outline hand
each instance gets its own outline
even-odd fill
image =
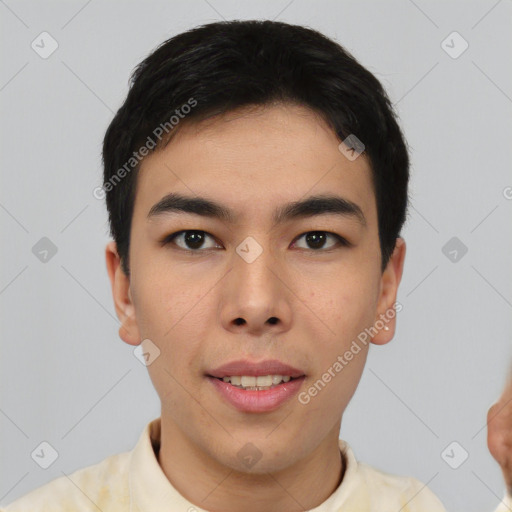
[[[512,370],[509,375],[503,392],[499,400],[489,410],[487,416],[487,427],[488,425],[487,439],[488,447],[492,455],[501,467],[507,488],[508,493],[512,496]]]

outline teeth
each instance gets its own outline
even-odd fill
[[[291,380],[291,376],[274,375],[269,375],[265,376],[228,376],[221,378],[225,382],[230,382],[232,385],[250,390],[266,389],[270,389],[270,387],[275,386],[283,382],[288,382]]]
[[[257,380],[259,377],[258,378],[254,376],[242,376],[241,379],[241,383],[242,387],[252,387],[256,386]]]

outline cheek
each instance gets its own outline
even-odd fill
[[[367,277],[355,277],[336,280],[331,280],[337,284],[326,291],[317,290],[310,293],[310,306],[329,327],[332,343],[337,348],[342,348],[343,344],[355,337],[365,328],[373,323],[376,311],[378,295],[378,284],[370,281]]]
[[[309,379],[304,390],[299,396],[299,401],[305,407],[304,411],[313,422],[319,421],[323,424],[329,425],[340,418],[355,393],[363,371],[368,349],[364,347],[350,361],[346,361],[342,364],[337,361],[337,356],[315,376]],[[337,362],[342,366],[335,366]]]
[[[202,324],[196,320],[204,314],[202,303],[205,295],[205,286],[199,282],[187,279],[181,274],[167,270],[159,272],[155,265],[135,274],[132,280],[135,291],[134,300],[136,307],[138,324],[147,332],[147,338],[151,335],[162,342],[179,332],[184,332]],[[189,318],[194,318],[197,322],[192,323]]]
[[[328,293],[317,290],[310,292],[311,307],[329,328],[322,342],[323,349],[315,354],[315,374],[308,384],[312,393],[311,402],[316,402],[316,408],[334,407],[333,413],[341,413],[353,395],[363,372],[369,345],[359,340],[358,335],[374,323],[378,291],[378,286],[370,278],[355,274],[338,280],[336,287],[331,287]]]
[[[164,280],[149,272],[139,273],[134,281],[134,300],[138,325],[143,339],[149,338],[160,351],[158,357],[147,368],[151,379],[162,401],[176,406],[187,397],[181,395],[180,384],[189,390],[194,384],[193,380],[197,375],[201,352],[201,342],[207,338],[210,322],[206,321],[206,316],[214,305],[208,303],[203,287],[188,286],[183,277],[166,274]]]

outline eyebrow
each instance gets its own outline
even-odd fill
[[[360,207],[355,203],[341,196],[328,194],[312,196],[305,199],[284,204],[276,209],[273,216],[273,223],[278,224],[293,220],[311,217],[319,215],[333,214],[354,219],[366,228],[366,219]],[[171,192],[153,205],[147,216],[147,220],[169,213],[183,213],[218,219],[232,224],[236,221],[237,217],[233,211],[224,205],[203,197],[193,197]]]

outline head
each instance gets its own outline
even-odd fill
[[[127,97],[106,132],[103,149],[105,191],[112,239],[105,254],[123,341],[134,346],[149,338],[160,354],[147,368],[162,402],[162,419],[172,423],[202,452],[222,464],[241,469],[237,451],[251,441],[264,455],[251,472],[283,468],[316,449],[327,436],[337,436],[342,415],[360,380],[370,343],[385,344],[393,337],[396,320],[393,308],[403,268],[405,245],[399,235],[406,216],[409,163],[407,149],[390,102],[380,82],[339,45],[314,30],[272,21],[230,21],[202,26],[176,36],[163,43],[135,69]],[[210,376],[216,367],[240,358],[257,362],[273,358],[298,368],[303,374],[301,393],[268,412],[248,413],[236,409],[218,394]],[[357,139],[365,145],[362,153],[351,151],[347,144]]]

